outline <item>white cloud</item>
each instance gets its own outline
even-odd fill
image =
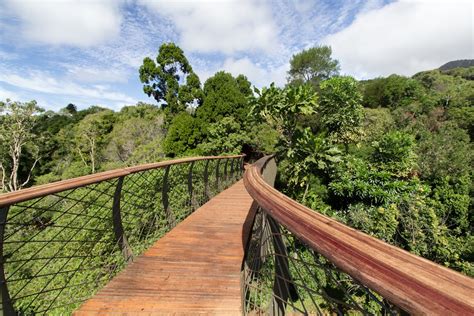
[[[136,100],[122,93],[111,90],[109,86],[105,85],[92,85],[84,86],[68,80],[67,79],[61,80],[52,77],[49,73],[40,71],[21,72],[21,75],[12,70],[6,70],[2,69],[0,72],[0,80],[8,84],[19,88],[23,90],[55,95],[65,95],[70,97],[70,103],[75,99],[80,98],[82,99],[87,98],[91,100],[90,102],[100,100],[109,103],[113,102],[116,103],[120,102],[123,104],[132,104],[136,103]]]
[[[20,19],[21,34],[27,39],[36,42],[59,45],[62,44],[75,45],[83,47],[101,43],[115,37],[119,34],[121,21],[121,16],[120,9],[121,1],[107,0],[92,0],[88,1],[70,0],[45,0],[41,1],[29,0],[9,0],[5,3],[10,15]]]
[[[83,66],[63,64],[67,71],[66,76],[73,78],[78,81],[89,83],[106,82],[126,82],[128,78],[129,73],[120,65],[113,65],[110,67],[106,68],[90,66]]]
[[[186,50],[208,53],[217,52],[228,54],[245,51],[264,51],[268,53],[277,51],[279,47],[276,27],[273,21],[271,12],[264,1],[236,0],[226,0],[214,1],[210,0],[192,1],[138,0],[141,4],[145,5],[164,17],[169,17],[175,24],[180,33],[180,46]]]
[[[412,75],[418,71],[436,68],[448,61],[457,59],[474,58],[473,19],[474,4],[469,1],[414,1],[402,0],[377,9],[360,12],[350,26],[336,33],[323,38],[323,42],[331,45],[333,49],[333,54],[341,63],[342,71],[360,78],[366,78],[395,73],[407,75]]]
[[[0,50],[0,60],[9,61],[13,60],[18,59],[19,56],[17,54],[4,51]]]
[[[0,86],[0,101],[4,101],[7,99],[16,100],[20,100],[19,96],[16,93],[4,88]]]
[[[155,14],[150,12],[147,8],[141,7],[136,7],[133,13],[125,11],[124,14],[119,37],[107,42],[102,45],[97,45],[81,51],[96,63],[104,65],[117,64],[133,69],[135,77],[137,74],[137,69],[142,63],[144,57],[149,56],[153,58],[156,56],[158,48],[162,42],[169,41],[174,33],[171,23],[167,23],[157,18]]]
[[[275,82],[276,85],[284,85],[286,81],[287,70],[289,69],[289,65],[285,64],[281,66],[273,68],[267,68],[260,65],[254,63],[248,58],[243,58],[239,59],[227,58],[222,66],[222,69],[233,74],[235,76],[240,74],[244,74],[250,81],[250,82],[258,87],[267,86],[272,82]]]

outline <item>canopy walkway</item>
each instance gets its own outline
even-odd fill
[[[239,314],[241,308],[240,287],[240,276],[247,232],[244,235],[244,228],[251,220],[249,213],[253,200],[246,191],[242,179],[235,184],[212,199],[179,224],[127,267],[91,299],[81,306],[75,315],[84,315],[110,313],[134,313],[138,312],[149,313],[184,313],[193,314],[200,313]]]
[[[243,156],[223,156],[180,159],[120,169],[58,182],[0,195],[0,313],[7,315],[26,315],[153,314],[281,315],[289,314],[324,315],[383,315],[406,314],[474,315],[474,280],[458,273],[378,240],[307,208],[274,189],[273,184],[276,174],[276,161],[270,156],[262,158],[243,173]]]

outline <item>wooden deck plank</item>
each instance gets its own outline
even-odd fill
[[[253,200],[247,193],[241,180],[206,203],[156,243],[142,255],[138,257],[93,297],[84,303],[74,314],[78,315],[105,314],[130,314],[177,315],[200,314],[241,315],[240,273],[249,224],[253,212],[252,205]]]

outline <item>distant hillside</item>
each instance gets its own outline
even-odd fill
[[[451,61],[439,67],[439,70],[444,71],[456,68],[463,67],[461,68],[466,68],[474,66],[474,59],[466,59],[462,60],[459,60]]]

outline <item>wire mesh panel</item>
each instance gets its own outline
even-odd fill
[[[1,314],[51,314],[60,315],[69,314],[110,280],[114,275],[195,210],[218,192],[232,183],[237,178],[225,178],[225,172],[214,172],[229,159],[190,159],[176,163],[165,163],[158,167],[129,172],[119,172],[120,176],[67,189],[59,190],[20,202],[11,204],[0,203],[0,280]]]
[[[260,208],[255,217],[243,267],[243,289],[244,311],[245,315],[264,315],[268,314],[277,315],[294,314],[319,315],[394,315],[402,312],[378,294],[357,282],[353,278],[339,270],[323,256],[304,244],[294,235],[263,211]]]
[[[139,255],[172,228],[169,225],[164,211],[162,195],[165,170],[164,168],[144,171],[129,175],[124,178],[123,186],[121,191],[120,208],[121,218],[124,234],[133,256]]]
[[[113,179],[88,186],[69,190],[20,203],[10,207],[4,231],[3,246],[3,254],[5,277],[11,300],[17,311],[22,314],[42,313],[55,308],[57,313],[64,313],[73,308],[86,298],[81,295],[85,293],[91,294],[102,285],[124,264],[113,235],[111,219],[112,200],[117,180]]]

